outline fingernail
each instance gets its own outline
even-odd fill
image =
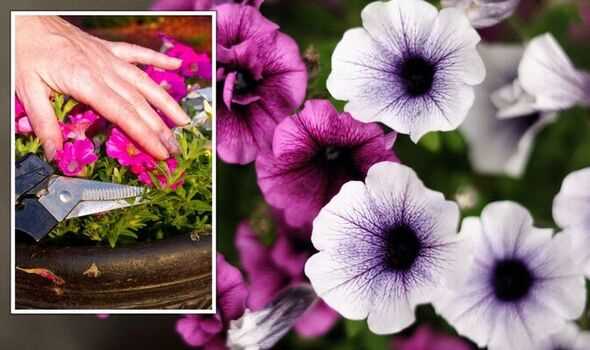
[[[51,141],[46,141],[43,146],[45,154],[46,157],[48,161],[52,161],[54,159],[56,152],[56,148],[55,144]]]
[[[191,121],[191,119],[187,116],[189,115],[184,114],[183,121],[183,126],[188,125]]]
[[[180,66],[182,64],[182,60],[178,58],[172,57],[171,57],[174,62],[175,65]]]
[[[173,134],[169,136],[162,135],[162,141],[168,150],[171,154],[178,155],[180,152],[180,146],[174,134]]]

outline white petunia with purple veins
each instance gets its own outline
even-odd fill
[[[469,145],[469,152],[470,162],[476,171],[487,174],[505,174],[516,177],[520,176],[524,171],[533,148],[534,142],[538,133],[557,119],[557,113],[553,111],[543,111],[534,109],[531,103],[523,102],[517,104],[513,102],[518,100],[522,93],[518,81],[518,66],[525,49],[521,45],[481,44],[478,49],[486,67],[487,73],[486,78],[483,83],[475,88],[475,102],[465,121],[459,128]]]
[[[476,28],[484,28],[492,26],[511,16],[517,8],[521,0],[442,0],[440,4],[444,7],[456,7],[464,10],[472,24]]]
[[[553,201],[553,215],[554,219],[558,225],[573,236],[575,253],[574,254],[582,259],[584,264],[586,276],[590,277],[590,173],[590,168],[584,168],[568,175],[564,180],[560,191]]]
[[[439,297],[447,282],[451,280],[467,253],[457,239],[457,228],[460,212],[454,202],[445,200],[442,194],[426,188],[413,171],[406,166],[391,162],[382,162],[374,165],[369,169],[365,182],[351,181],[343,185],[342,189],[319,213],[313,224],[312,243],[320,251],[307,260],[305,272],[317,294],[332,308],[348,319],[358,320],[367,318],[369,329],[376,334],[395,333],[411,325],[415,320],[414,309],[416,305],[431,302]]]
[[[327,88],[334,98],[346,101],[345,110],[358,120],[365,122],[380,121],[400,133],[408,134],[415,143],[427,132],[453,130],[463,121],[473,103],[474,97],[473,86],[482,82],[485,75],[485,67],[475,47],[481,39],[461,9],[449,8],[439,11],[432,5],[422,0],[392,0],[385,2],[377,1],[366,6],[361,14],[363,27],[348,30],[338,44],[332,56],[332,71],[327,82]]]
[[[533,105],[536,110],[562,110],[578,105],[590,106],[590,74],[576,69],[571,61],[551,33],[546,33],[533,38],[528,44],[519,67],[519,81],[524,91],[534,99]]]
[[[585,331],[581,331],[579,327],[574,323],[569,323],[562,330],[542,341],[533,349],[538,350],[585,350],[590,349],[590,332]]]
[[[535,349],[534,345],[562,328],[569,321],[579,318],[584,310],[586,299],[585,281],[578,260],[570,254],[572,247],[571,235],[562,233],[552,237],[553,230],[534,227],[532,218],[526,209],[514,202],[505,201],[492,203],[485,207],[480,218],[469,217],[463,220],[460,236],[470,244],[470,256],[461,279],[452,284],[446,295],[435,303],[439,312],[460,334],[469,338],[482,347],[486,347],[490,350],[512,350]]]

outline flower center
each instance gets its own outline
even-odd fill
[[[135,156],[140,153],[139,152],[139,151],[134,145],[130,144],[126,147],[126,151],[129,156]]]
[[[429,62],[421,57],[415,56],[405,59],[401,65],[399,73],[407,93],[414,97],[423,95],[430,91],[433,84],[435,72],[435,67]]]
[[[396,271],[408,271],[414,264],[421,252],[422,248],[422,243],[414,230],[406,225],[404,224],[389,230],[386,234],[387,243],[386,260],[389,265],[389,267]]]
[[[330,146],[326,147],[324,155],[325,155],[326,160],[330,161],[335,160],[339,158],[341,154],[341,150],[338,148]]]
[[[247,93],[252,90],[255,85],[255,81],[251,75],[247,72],[243,72],[239,71],[236,74],[236,78],[234,88],[234,92],[239,95],[242,95]]]
[[[76,171],[79,167],[79,163],[76,161],[72,161],[68,163],[67,168],[69,172],[73,172]]]
[[[534,276],[526,265],[521,261],[517,259],[509,258],[497,262],[493,270],[491,283],[496,297],[501,301],[508,302],[515,302],[527,296],[534,283]]]

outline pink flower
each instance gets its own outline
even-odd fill
[[[217,313],[211,316],[201,315],[189,315],[177,320],[176,329],[186,343],[190,346],[197,347],[207,350],[219,350],[226,349],[225,342],[227,330],[229,327],[229,322],[240,318],[244,312],[246,299],[248,294],[243,278],[239,270],[235,267],[228,263],[222,255],[217,253],[217,282],[216,286],[217,300]]]
[[[122,165],[127,167],[135,174],[142,183],[149,185],[153,185],[150,173],[157,177],[162,187],[168,187],[175,190],[185,182],[182,177],[174,183],[170,184],[168,182],[170,176],[173,175],[178,165],[177,159],[172,158],[165,160],[166,169],[159,168],[158,163],[155,159],[145,152],[125,134],[119,129],[115,127],[111,131],[110,135],[106,143],[106,152],[108,156],[117,160]]]
[[[176,101],[180,101],[187,93],[187,88],[185,84],[184,78],[175,72],[159,69],[152,66],[148,66],[145,71],[148,75],[153,80],[165,89]]]
[[[86,112],[70,115],[68,123],[64,123],[60,125],[64,139],[81,140],[87,138],[87,131],[92,128],[102,118],[92,110],[84,111]]]
[[[15,95],[15,126],[16,134],[26,135],[29,134],[33,131],[25,110],[19,98]]]
[[[168,36],[162,36],[164,43],[168,48],[165,53],[169,56],[178,58],[182,60],[182,64],[179,70],[182,75],[188,77],[196,77],[208,80],[211,80],[212,76],[212,65],[211,60],[207,54],[203,53],[198,53],[191,47],[181,43]]]
[[[106,143],[106,152],[108,156],[117,160],[121,165],[129,167],[136,174],[143,172],[146,169],[152,169],[155,165],[155,160],[150,155],[146,153],[136,144],[132,141],[118,128],[114,127],[111,131],[110,135]]]
[[[472,350],[471,346],[461,339],[440,333],[436,333],[426,326],[422,326],[417,329],[411,337],[407,338],[395,337],[392,342],[392,348],[396,350]]]
[[[99,158],[94,152],[94,144],[88,139],[83,139],[64,143],[62,150],[56,153],[56,159],[58,167],[64,175],[71,176],[86,176],[86,166],[94,163]]]

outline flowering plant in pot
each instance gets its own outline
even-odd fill
[[[43,308],[118,308],[133,307],[148,308],[173,307],[210,308],[211,296],[212,170],[214,158],[212,153],[211,60],[208,54],[195,50],[192,46],[161,33],[153,39],[161,43],[161,51],[170,56],[181,58],[183,63],[176,71],[166,71],[150,66],[141,67],[147,75],[166,90],[193,120],[190,124],[173,129],[179,148],[178,155],[159,162],[116,126],[111,124],[94,110],[66,96],[54,95],[51,101],[62,132],[64,144],[50,163],[59,175],[112,183],[145,187],[140,204],[99,214],[80,217],[62,221],[39,244],[20,240],[17,245],[16,303],[22,307]],[[15,156],[17,160],[30,153],[42,157],[40,143],[33,131],[19,99],[15,97]],[[138,290],[135,296],[118,296],[113,291],[124,287]],[[151,296],[143,300],[141,289],[149,285]],[[164,113],[159,112],[164,122],[172,126]],[[125,276],[132,282],[127,285],[120,280]]]

